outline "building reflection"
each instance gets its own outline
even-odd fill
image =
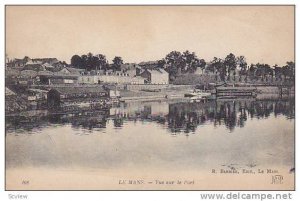
[[[172,134],[181,133],[194,133],[198,127],[206,124],[210,124],[214,126],[224,126],[231,131],[238,127],[244,127],[249,119],[257,118],[258,119],[270,117],[272,115],[275,117],[282,115],[289,119],[295,119],[295,103],[294,99],[280,100],[254,100],[249,99],[245,100],[221,100],[203,101],[199,103],[178,103],[156,102],[143,103],[137,102],[127,103],[123,103],[117,107],[107,108],[109,109],[79,111],[75,112],[71,112],[64,114],[51,114],[45,113],[43,114],[35,112],[33,116],[27,114],[18,116],[6,117],[6,130],[31,130],[48,126],[68,124],[75,128],[82,128],[91,130],[96,128],[101,129],[105,129],[110,120],[115,128],[121,128],[125,126],[124,122],[135,121],[144,121],[153,122],[161,125]]]

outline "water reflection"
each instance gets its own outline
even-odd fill
[[[84,111],[62,114],[50,114],[44,111],[23,114],[18,116],[6,116],[6,131],[25,130],[29,131],[47,126],[54,126],[66,124],[70,124],[75,128],[83,128],[91,130],[96,128],[105,130],[107,121],[111,120],[115,128],[122,128],[125,121],[142,121],[155,122],[168,129],[171,134],[174,134],[182,132],[187,133],[194,133],[197,128],[204,124],[211,124],[216,127],[225,125],[228,130],[232,131],[237,127],[244,127],[248,119],[257,118],[267,118],[273,114],[275,118],[279,115],[283,115],[290,119],[294,119],[295,115],[295,102],[293,98],[286,100],[224,100],[204,101],[197,103],[193,103],[181,102],[177,103],[159,102],[152,102],[142,103],[138,102],[132,103],[122,103],[120,106],[107,109],[88,111]]]

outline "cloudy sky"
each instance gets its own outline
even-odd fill
[[[231,52],[237,55],[244,55],[249,63],[257,63],[257,62],[282,65],[287,61],[294,61],[294,7],[289,6],[178,6],[55,6],[6,6],[6,53],[9,58],[22,58],[26,55],[32,58],[39,57],[56,57],[69,63],[72,55],[77,54],[81,55],[90,52],[95,54],[103,53],[110,62],[114,56],[121,56],[125,62],[137,62],[161,59],[169,52],[175,50],[182,51],[187,50],[194,51],[199,57],[209,61],[215,56],[223,58]]]

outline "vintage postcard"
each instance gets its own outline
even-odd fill
[[[5,5],[5,12],[5,60],[5,190],[295,190],[295,182],[295,7],[290,5],[264,6],[162,6],[105,6],[95,5],[77,6]]]

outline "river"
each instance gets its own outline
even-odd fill
[[[33,121],[20,118],[6,118],[6,188],[14,190],[26,189],[45,190],[93,190],[112,189],[116,190],[139,189],[171,189],[222,190],[273,189],[290,190],[294,188],[294,133],[295,103],[294,99],[267,99],[263,100],[249,99],[239,100],[207,100],[195,103],[175,101],[135,102],[122,103],[105,111],[87,111],[75,114],[53,115],[44,115]],[[173,185],[159,184],[158,180],[167,181],[181,179],[188,182],[184,185]],[[272,176],[280,174],[285,177],[282,185],[271,185]],[[274,173],[259,175],[259,170],[274,170]],[[143,184],[128,184],[129,180],[141,180]],[[254,175],[243,173],[243,170],[252,170]],[[222,169],[230,173],[221,173]],[[214,169],[217,173],[213,174]]]

